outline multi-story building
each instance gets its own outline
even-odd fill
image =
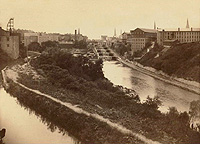
[[[30,43],[34,42],[38,42],[38,35],[39,34],[35,33],[31,32],[33,33],[24,33],[24,46],[28,46]]]
[[[157,33],[157,43],[160,45],[169,45],[169,41],[170,42],[178,41],[180,43],[184,43],[195,42],[200,41],[200,28],[179,28],[175,29],[159,29]]]
[[[131,35],[130,33],[125,32],[123,33],[122,34],[121,39],[123,40],[120,40],[124,43],[131,44],[132,40]]]
[[[28,46],[29,44],[33,42],[37,42],[41,44],[42,42],[51,41],[59,41],[59,34],[51,34],[41,33],[37,33],[31,32],[33,33],[24,33],[24,46]]]
[[[38,36],[38,43],[42,44],[41,43],[43,42],[50,41],[59,41],[59,34],[49,34],[43,33],[39,33]]]
[[[130,31],[132,40],[131,45],[132,53],[134,53],[134,52],[142,50],[146,45],[149,42],[156,41],[157,34],[157,30],[153,29],[135,28],[137,29],[133,30]]]
[[[8,31],[3,30],[0,26],[0,47],[4,52],[8,54],[8,56],[12,58],[13,59],[17,59],[19,56],[19,50],[20,38],[20,34],[16,33],[12,33]]]

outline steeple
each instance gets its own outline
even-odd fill
[[[154,20],[154,30],[156,30],[156,24]]]
[[[78,35],[80,35],[80,28],[78,28]]]
[[[187,18],[187,23],[186,28],[189,28],[189,22]]]
[[[116,27],[114,30],[114,37],[116,37]]]

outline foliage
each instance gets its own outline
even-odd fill
[[[102,70],[102,60],[98,60],[95,62],[90,61],[88,58],[82,56],[76,57],[75,58],[72,54],[62,51],[61,49],[55,48],[51,48],[41,54],[41,55],[34,63],[39,66],[39,65],[48,64],[52,64],[56,66],[59,66],[60,68],[68,70],[70,74],[82,77],[89,80],[94,80],[105,77],[104,76]]]
[[[76,41],[76,42],[74,46],[75,48],[82,49],[86,49],[87,47],[87,42],[84,40],[79,40],[81,41]]]
[[[21,58],[25,58],[27,55],[27,48],[23,45],[25,44],[20,43],[19,48],[19,54]]]
[[[28,47],[29,52],[30,51],[34,51],[41,52],[41,47],[39,43],[37,42],[33,42],[29,44]]]
[[[144,56],[139,62],[144,65],[153,67],[157,69],[157,70],[161,70],[166,73],[170,75],[175,75],[178,77],[186,78],[190,80],[194,80],[200,82],[200,74],[199,76],[200,68],[199,64],[200,62],[200,53],[199,46],[200,48],[200,43],[186,43],[184,44],[177,44],[164,52],[162,51],[166,49],[160,48],[155,48],[151,49],[149,53]],[[155,57],[158,53],[159,55],[159,57]]]
[[[58,42],[56,41],[45,41],[47,42],[42,42],[41,45],[43,48],[44,49],[48,47],[58,47]]]
[[[117,53],[122,56],[124,56],[124,54],[130,51],[131,51],[131,46],[130,45],[120,44],[114,47],[114,48]]]
[[[186,112],[182,113],[177,112],[176,108],[170,108],[169,112],[166,114],[161,113],[158,109],[161,104],[161,102],[158,97],[150,98],[149,96],[144,103],[140,103],[137,97],[131,97],[124,92],[122,88],[115,86],[103,77],[101,68],[102,66],[102,62],[90,63],[87,58],[81,57],[73,57],[73,55],[64,52],[60,49],[56,48],[52,48],[43,52],[40,57],[32,61],[32,66],[39,72],[45,77],[47,81],[41,82],[41,85],[36,85],[34,81],[27,81],[30,79],[24,76],[23,75],[24,80],[21,80],[21,82],[35,89],[39,89],[40,91],[51,95],[65,102],[69,101],[73,104],[77,104],[82,107],[89,111],[94,111],[99,113],[104,116],[121,123],[133,130],[137,127],[141,130],[145,132],[149,137],[161,139],[161,136],[164,140],[166,136],[175,139],[177,143],[191,143],[200,140],[198,133],[189,128],[189,117]],[[96,73],[95,79],[92,75]],[[100,107],[98,110],[97,106]]]
[[[148,96],[144,104],[145,105],[149,108],[152,109],[156,109],[156,111],[159,107],[159,105],[160,107],[162,103],[159,99],[159,97],[155,96],[156,97],[152,98]]]
[[[2,68],[4,67],[13,60],[0,48],[0,69],[4,69]]]

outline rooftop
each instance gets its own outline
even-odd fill
[[[130,31],[134,31],[138,29],[139,29],[145,32],[150,33],[157,33],[157,30],[156,29],[152,29],[142,28],[137,28],[133,30]]]
[[[145,32],[154,33],[158,32],[157,31],[156,29],[150,29],[142,28],[138,28]]]
[[[200,28],[167,28],[163,29],[158,29],[158,31],[164,31],[162,30],[167,31],[200,31]]]

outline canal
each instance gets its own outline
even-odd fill
[[[200,99],[199,95],[188,91],[176,86],[170,84],[163,81],[159,80],[135,70],[125,66],[117,62],[111,61],[105,61],[103,66],[104,76],[110,80],[110,81],[116,85],[120,85],[134,90],[137,92],[140,97],[141,101],[143,101],[149,96],[151,97],[158,96],[162,102],[162,106],[159,108],[162,112],[166,112],[167,111],[169,107],[176,107],[178,111],[182,111],[181,112],[185,111],[189,112],[190,103],[191,101]]]
[[[79,144],[78,140],[71,136],[69,136],[67,132],[62,132],[54,125],[49,122],[47,122],[37,115],[32,111],[24,106],[20,105],[16,98],[12,97],[1,87],[0,88],[0,129],[5,128],[6,128],[6,135],[4,139],[3,139],[5,144],[37,144],[41,143],[50,144]]]

